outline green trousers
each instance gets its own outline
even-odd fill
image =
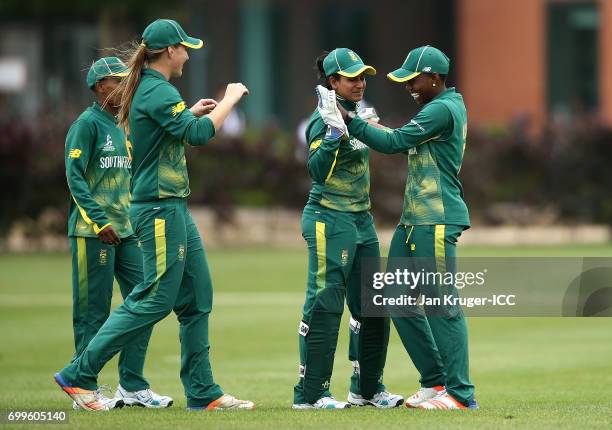
[[[81,354],[109,316],[113,291],[113,279],[117,279],[124,300],[137,284],[141,283],[143,279],[142,256],[139,240],[134,235],[123,239],[119,245],[113,246],[102,243],[98,238],[74,237],[69,238],[72,254],[73,306],[73,323],[75,350],[74,361]],[[128,391],[137,391],[149,388],[149,384],[143,376],[144,361],[151,333],[150,329],[133,342],[121,350],[119,361],[119,384]]]
[[[474,396],[474,388],[469,378],[468,340],[467,326],[460,306],[445,312],[430,312],[425,308],[426,316],[396,317],[392,319],[404,346],[421,376],[420,382],[423,387],[430,387],[444,385],[449,393],[467,407]],[[465,227],[454,225],[417,225],[413,226],[399,225],[396,230],[390,246],[388,271],[394,270],[394,257],[417,257],[419,261],[431,261],[437,271],[455,271],[454,263],[456,256],[456,243]],[[413,267],[417,272],[419,267]]]
[[[294,403],[314,403],[321,397],[331,395],[329,390],[340,323],[344,307],[345,296],[351,313],[349,359],[353,364],[353,374],[351,380],[351,391],[368,399],[385,388],[381,381],[386,357],[389,332],[389,318],[364,318],[360,315],[361,299],[361,260],[365,257],[380,257],[379,244],[371,214],[367,211],[355,213],[334,211],[315,204],[308,204],[304,210],[302,220],[302,232],[308,246],[309,257],[306,298],[299,330],[300,369],[298,382],[294,389]]]
[[[209,359],[208,321],[212,306],[212,285],[205,253],[200,236],[187,208],[186,200],[174,198],[144,203],[132,203],[130,211],[130,218],[142,245],[144,280],[110,316],[80,356],[61,371],[62,376],[74,386],[89,389],[97,388],[97,375],[107,361],[165,317],[174,309],[180,325],[179,337],[181,345],[181,378],[189,407],[204,407],[224,394],[214,381]]]

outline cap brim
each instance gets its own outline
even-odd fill
[[[405,82],[410,80],[416,77],[422,73],[420,72],[414,72],[401,68],[387,74],[387,78],[395,82]]]
[[[200,49],[203,45],[203,41],[200,39],[189,37],[188,37],[183,41],[179,43],[189,48],[196,49]]]
[[[345,70],[336,72],[340,75],[347,77],[354,77],[360,75],[361,73],[365,73],[371,75],[376,75],[376,69],[370,66],[364,65],[355,65],[357,66],[350,67]]]

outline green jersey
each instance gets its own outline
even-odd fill
[[[465,226],[470,226],[468,210],[463,197],[463,191],[459,177],[465,147],[467,131],[467,115],[462,96],[451,87],[431,100],[409,123],[398,129],[376,129],[357,117],[348,126],[350,134],[362,140],[371,148],[387,154],[404,152],[408,153],[408,172],[401,223],[407,225],[453,224]]]
[[[66,137],[65,152],[65,162],[67,182],[72,196],[68,224],[68,236],[95,237],[104,228],[110,224],[121,239],[132,235],[132,227],[128,217],[131,157],[128,149],[129,145],[123,130],[117,127],[115,118],[95,101],[92,106],[86,109],[71,126]]]
[[[212,121],[206,117],[196,118],[187,107],[176,88],[166,80],[162,74],[152,69],[146,68],[142,73],[139,85],[135,92],[130,109],[128,122],[133,149],[133,158],[132,201],[143,202],[172,197],[184,198],[190,194],[184,147],[186,143],[195,146],[206,144],[216,133]]]
[[[358,212],[370,209],[369,190],[370,186],[369,165],[369,148],[352,135],[348,140],[340,138],[333,139],[327,132],[328,128],[321,118],[319,112],[315,110],[306,129],[306,137],[309,147],[308,171],[312,179],[312,187],[309,197],[309,203],[314,202],[318,203],[322,206],[335,210],[349,212]],[[342,106],[351,111],[356,111],[356,104],[341,99]]]

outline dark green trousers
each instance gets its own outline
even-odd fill
[[[102,243],[98,238],[82,237],[69,237],[72,255],[73,305],[73,323],[75,350],[74,360],[81,354],[106,320],[110,313],[114,279],[117,279],[124,300],[137,284],[141,283],[143,279],[142,256],[139,240],[134,235],[123,239],[119,245],[113,246]],[[143,376],[144,361],[151,333],[150,329],[134,342],[122,349],[119,358],[119,384],[128,391],[137,391],[149,388],[149,384]]]
[[[212,285],[205,253],[200,236],[188,210],[185,199],[165,199],[148,203],[132,203],[130,211],[130,217],[136,233],[142,243],[144,282],[138,285],[121,305],[110,316],[80,356],[61,371],[62,376],[73,385],[87,389],[95,389],[97,385],[97,375],[107,361],[119,351],[139,337],[174,309],[180,324],[179,338],[181,345],[181,377],[189,407],[205,406],[222,395],[222,390],[214,381],[209,359],[208,321],[212,306]]]
[[[399,317],[392,318],[402,342],[421,376],[421,386],[428,387],[445,384],[447,390],[455,399],[468,406],[474,395],[474,387],[470,381],[469,372],[468,337],[467,327],[463,313],[460,307],[441,312],[438,308],[435,314],[425,309],[427,316]],[[417,257],[419,261],[427,261],[434,265],[436,270],[447,272],[455,270],[454,264],[456,256],[456,243],[465,227],[454,225],[417,225],[413,226],[399,225],[393,237],[389,253],[389,269],[393,270],[394,257]],[[419,267],[412,267],[418,271]],[[428,266],[425,270],[432,270]]]
[[[351,391],[369,398],[386,388],[382,384],[382,377],[386,356],[389,332],[389,320],[385,318],[362,318],[360,310],[361,304],[361,258],[380,256],[379,244],[371,214],[367,211],[355,213],[334,211],[315,204],[308,204],[304,210],[302,220],[302,232],[308,246],[309,257],[306,299],[299,328],[300,376],[298,383],[294,388],[294,403],[313,403],[323,396],[328,396],[340,323],[346,297],[351,316],[349,356],[354,370],[351,380]]]

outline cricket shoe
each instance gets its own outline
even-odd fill
[[[241,400],[234,397],[228,394],[224,394],[224,395],[209,404],[210,405],[199,407],[188,407],[189,410],[213,410],[217,411],[242,409],[247,410],[251,410],[255,409],[255,405],[252,401],[246,400]]]
[[[314,407],[312,404],[306,403],[301,403],[299,404],[294,404],[292,405],[292,409],[297,410],[303,410],[310,409],[314,409]]]
[[[433,398],[423,402],[418,405],[417,408],[431,410],[435,409],[448,410],[465,410],[469,408],[462,404],[454,398],[449,394],[445,392]]]
[[[476,410],[479,409],[479,406],[475,398],[472,398],[468,407],[468,409],[472,410]]]
[[[61,389],[73,399],[73,409],[82,409],[92,411],[108,411],[112,409],[124,407],[123,401],[119,399],[110,399],[102,395],[99,389],[93,391],[71,386],[71,384],[64,380],[60,373],[56,373],[54,377],[55,382],[59,385]]]
[[[377,393],[370,399],[364,399],[361,395],[349,392],[348,397],[348,401],[351,405],[360,406],[372,405],[378,408],[392,408],[400,406],[404,402],[404,398],[400,395],[390,393],[386,391],[382,391]]]
[[[109,398],[102,394],[102,391],[105,391],[109,393],[112,393],[110,386],[111,385],[105,384],[100,385],[96,391],[100,402],[106,405],[110,408],[108,409],[121,408],[125,405],[120,398],[115,397]],[[73,410],[81,410],[82,408],[74,400],[72,406]]]
[[[173,402],[172,398],[168,396],[163,396],[156,393],[150,389],[146,389],[133,392],[129,392],[119,385],[115,394],[115,398],[122,400],[126,406],[137,406],[149,408],[164,408],[172,406]]]
[[[421,387],[418,391],[412,395],[406,400],[405,405],[408,408],[415,408],[422,403],[438,396],[447,392],[443,386],[436,386],[431,388]]]
[[[351,407],[350,403],[338,401],[334,398],[330,396],[326,396],[319,399],[313,404],[304,403],[302,404],[293,404],[292,408],[300,410],[309,409],[346,409]]]

